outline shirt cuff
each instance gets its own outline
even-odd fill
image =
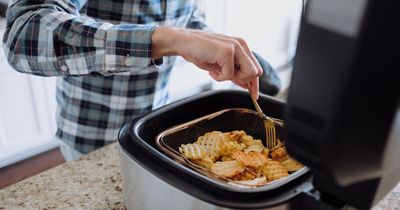
[[[122,25],[115,26],[107,31],[106,42],[106,54],[105,63],[108,68],[106,69],[112,69],[112,66],[123,69],[129,68],[138,69],[148,67],[155,64],[151,57],[152,53],[152,34],[157,26],[153,26],[132,24],[128,24]],[[116,71],[120,71],[120,69],[116,69]],[[159,64],[157,61],[157,65]]]

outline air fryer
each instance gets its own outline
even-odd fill
[[[153,111],[126,124],[121,130],[119,138],[122,153],[126,154],[129,161],[135,162],[147,171],[173,188],[204,202],[223,207],[238,209],[255,209],[272,207],[285,203],[289,209],[341,209],[345,207],[352,207],[360,209],[369,209],[386,195],[400,181],[400,152],[400,125],[398,68],[395,64],[399,35],[393,28],[399,18],[395,1],[362,0],[352,1],[309,0],[301,25],[300,33],[287,104],[261,94],[259,102],[266,114],[276,118],[282,118],[286,121],[285,138],[288,153],[311,169],[283,185],[263,191],[237,192],[221,188],[194,176],[192,171],[178,163],[159,150],[155,144],[155,138],[161,132],[169,128],[223,109],[236,108],[253,108],[249,94],[243,91],[212,91],[177,102]]]

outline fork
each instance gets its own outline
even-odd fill
[[[257,112],[261,115],[262,115],[266,133],[266,145],[269,150],[271,150],[275,147],[276,143],[276,132],[275,127],[274,120],[266,115],[264,113],[261,109],[256,99],[255,99],[251,90],[251,86],[250,83],[247,83],[247,87],[251,97],[253,103]]]

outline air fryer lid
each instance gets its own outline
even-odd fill
[[[207,202],[226,207],[237,209],[247,209],[264,208],[277,205],[287,201],[295,197],[303,192],[308,192],[312,190],[309,171],[282,185],[263,191],[235,191],[206,181],[200,177],[194,175],[194,171],[180,164],[160,151],[155,144],[156,136],[163,131],[171,127],[221,110],[238,107],[252,109],[252,105],[250,97],[247,92],[241,91],[212,91],[168,105],[136,119],[125,125],[121,130],[119,136],[119,141],[122,150],[129,155],[132,159],[154,175],[182,191]],[[261,96],[259,101],[261,106],[265,110],[268,115],[278,118],[282,116],[284,104],[265,96]]]
[[[399,150],[400,129],[399,114],[399,100],[398,63],[395,55],[398,50],[393,41],[399,41],[399,35],[393,32],[392,28],[398,18],[398,14],[394,5],[386,1],[360,1],[366,4],[366,10],[360,13],[363,21],[358,34],[351,36],[344,35],[336,30],[329,30],[324,26],[316,24],[309,18],[303,18],[288,100],[287,113],[285,118],[287,131],[286,143],[289,153],[299,160],[313,169],[315,187],[324,195],[362,209],[368,209],[390,191],[400,179]],[[329,18],[333,20],[339,20],[334,18],[345,18],[341,12],[348,10],[344,7],[354,1],[346,1],[334,2],[339,10],[331,10],[328,1],[310,0],[305,17],[309,17],[323,11],[330,11]],[[351,17],[358,16],[353,12]],[[397,120],[393,120],[397,113]]]

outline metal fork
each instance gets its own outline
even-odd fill
[[[251,86],[250,83],[247,83],[248,90],[250,94],[251,98],[257,112],[262,115],[264,123],[266,134],[266,144],[267,148],[271,150],[275,147],[276,143],[276,133],[274,121],[273,119],[264,114],[259,105],[257,101],[254,97],[251,90]]]

